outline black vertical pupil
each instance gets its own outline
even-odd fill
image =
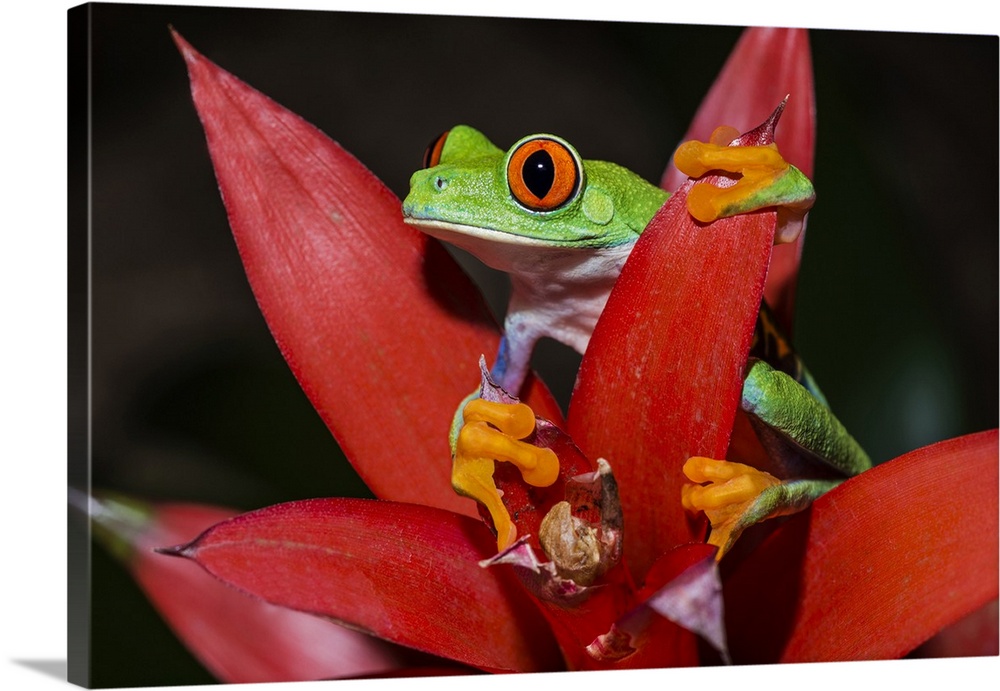
[[[551,189],[555,179],[555,166],[551,156],[545,149],[539,149],[526,158],[522,167],[522,178],[526,187],[539,199],[543,199]]]

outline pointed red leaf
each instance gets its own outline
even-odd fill
[[[686,208],[687,184],[658,212],[636,245],[612,293],[583,360],[567,422],[570,435],[588,456],[608,459],[618,482],[625,522],[625,552],[629,564],[640,577],[660,554],[694,537],[680,502],[683,463],[694,454],[724,459],[742,385],[743,370],[760,302],[775,224],[774,211],[742,215],[701,227],[692,220]]]
[[[231,510],[200,505],[172,504],[141,507],[116,500],[90,501],[97,534],[105,536],[104,542],[121,556],[144,592],[178,637],[218,680],[233,683],[294,681],[384,674],[417,663],[412,652],[360,632],[348,629],[321,618],[268,604],[225,586],[192,563],[156,554],[153,549],[188,539],[216,523],[236,514]]]
[[[816,112],[811,55],[807,30],[753,27],[745,30],[703,102],[682,141],[693,139],[706,142],[715,128],[721,125],[730,125],[743,132],[761,122],[786,95],[790,97],[777,132],[776,141],[783,157],[811,178],[813,174]],[[790,328],[794,303],[795,284],[804,238],[804,231],[795,243],[777,246],[773,253],[765,291],[766,297],[785,329]],[[662,186],[669,190],[677,188],[687,178],[671,164],[663,175]]]
[[[428,504],[474,515],[476,505],[451,491],[447,432],[457,404],[479,384],[478,357],[496,352],[499,332],[477,291],[440,245],[403,223],[398,199],[366,168],[317,129],[205,59],[175,33],[175,39],[187,63],[193,93],[232,228],[254,295],[282,352],[311,401],[369,487],[382,498]],[[542,414],[559,418],[558,408],[545,396],[528,397]]]
[[[736,662],[817,661],[896,658],[908,652],[946,626],[998,597],[998,437],[996,429],[942,442],[913,451],[850,480],[817,501],[810,511],[793,517],[751,554],[724,584],[731,651]]]
[[[194,559],[208,571],[233,586],[281,606],[327,616],[388,640],[490,671],[535,671],[561,668],[561,659],[548,627],[509,570],[480,568],[478,562],[495,552],[495,542],[480,521],[430,507],[371,500],[323,499],[288,503],[262,509],[219,524],[174,553]]]

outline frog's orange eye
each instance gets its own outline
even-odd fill
[[[445,131],[430,142],[425,152],[423,158],[423,168],[429,168],[437,166],[440,162],[441,152],[450,130]]]
[[[507,177],[510,190],[516,202],[533,211],[548,211],[556,209],[571,200],[580,189],[582,173],[577,157],[565,143],[548,137],[535,137],[527,140],[518,145],[511,154],[507,166]]]

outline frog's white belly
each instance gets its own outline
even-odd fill
[[[585,352],[596,323],[603,311],[609,295],[634,244],[601,249],[559,250],[552,248],[542,256],[535,256],[531,262],[518,262],[516,267],[510,270],[512,293],[505,327],[508,331],[524,329],[537,338],[549,337],[571,346],[580,353]]]

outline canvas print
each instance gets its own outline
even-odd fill
[[[997,37],[758,27],[94,4],[70,10],[70,682],[95,687],[414,677],[997,655],[998,508],[997,369]]]

